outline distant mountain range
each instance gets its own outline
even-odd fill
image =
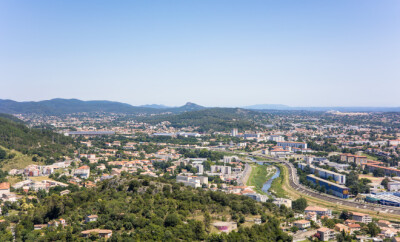
[[[77,113],[85,112],[88,113],[100,112],[115,113],[119,113],[138,114],[142,113],[149,114],[154,114],[166,112],[177,113],[188,111],[200,110],[206,108],[199,105],[189,102],[180,107],[169,107],[161,105],[155,105],[133,106],[129,104],[118,102],[98,100],[99,101],[84,101],[76,99],[64,99],[56,98],[58,99],[45,100],[36,102],[32,101],[24,102],[19,102],[11,100],[0,100],[0,113],[17,114],[31,114],[54,115]]]
[[[0,99],[0,113],[17,114],[29,114],[56,115],[78,113],[84,112],[89,113],[99,112],[114,113],[141,114],[150,114],[173,113],[175,114],[184,112],[201,110],[211,108],[202,106],[189,102],[182,106],[178,107],[172,107],[156,104],[137,106],[133,106],[129,104],[118,102],[100,100],[94,101],[84,101],[76,99],[64,99],[59,98],[55,99],[47,100],[37,102],[31,101],[23,102],[19,102],[11,100],[4,100]],[[242,109],[246,109],[259,111],[278,110],[282,110],[327,111],[334,110],[344,112],[400,112],[400,107],[294,107],[278,104],[257,104],[259,105],[254,105],[242,107]]]
[[[331,111],[331,110],[343,112],[400,112],[400,107],[293,107],[285,105],[275,104],[257,104],[259,105],[254,105],[243,107],[243,108],[247,109],[263,111],[263,110],[267,111],[268,110],[291,110],[296,111],[294,110],[313,111]]]

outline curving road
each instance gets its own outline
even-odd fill
[[[299,179],[297,175],[297,171],[293,164],[287,161],[279,160],[275,158],[263,155],[257,154],[259,156],[264,157],[273,161],[274,162],[278,162],[284,164],[288,168],[289,178],[289,185],[294,189],[303,194],[310,196],[333,203],[337,204],[356,208],[365,209],[373,211],[385,213],[396,214],[400,215],[400,208],[398,207],[388,206],[376,204],[359,202],[343,199],[323,193],[320,193],[304,186],[299,183]],[[272,161],[267,161],[270,162]]]

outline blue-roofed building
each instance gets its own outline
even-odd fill
[[[328,193],[331,193],[336,196],[341,198],[345,198],[345,199],[349,198],[349,189],[345,186],[331,182],[315,176],[316,175],[308,175],[307,178],[307,180],[315,184],[325,188]]]

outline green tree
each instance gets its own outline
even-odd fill
[[[374,237],[380,233],[381,231],[381,229],[373,222],[371,222],[367,224],[367,230],[368,234],[369,234],[373,237]]]
[[[7,155],[6,151],[4,149],[0,148],[0,160],[3,159],[5,159]]]
[[[304,212],[304,211],[307,206],[307,200],[304,198],[300,198],[298,199],[294,201],[293,201],[292,205],[292,209],[299,212]]]
[[[180,220],[178,215],[174,213],[173,214],[169,214],[165,219],[164,224],[166,227],[174,227],[180,223]]]

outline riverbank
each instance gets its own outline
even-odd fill
[[[278,178],[274,179],[271,185],[271,187],[269,191],[277,197],[284,198],[288,198],[287,195],[286,191],[283,188],[284,183],[284,179],[286,175],[287,171],[284,166],[280,164],[276,164],[276,165],[280,170],[280,174]]]
[[[254,191],[260,194],[267,195],[267,193],[261,190],[266,182],[275,174],[276,170],[273,166],[269,166],[256,164],[255,165],[251,165],[251,173],[249,178],[247,182],[247,186],[252,186]]]

